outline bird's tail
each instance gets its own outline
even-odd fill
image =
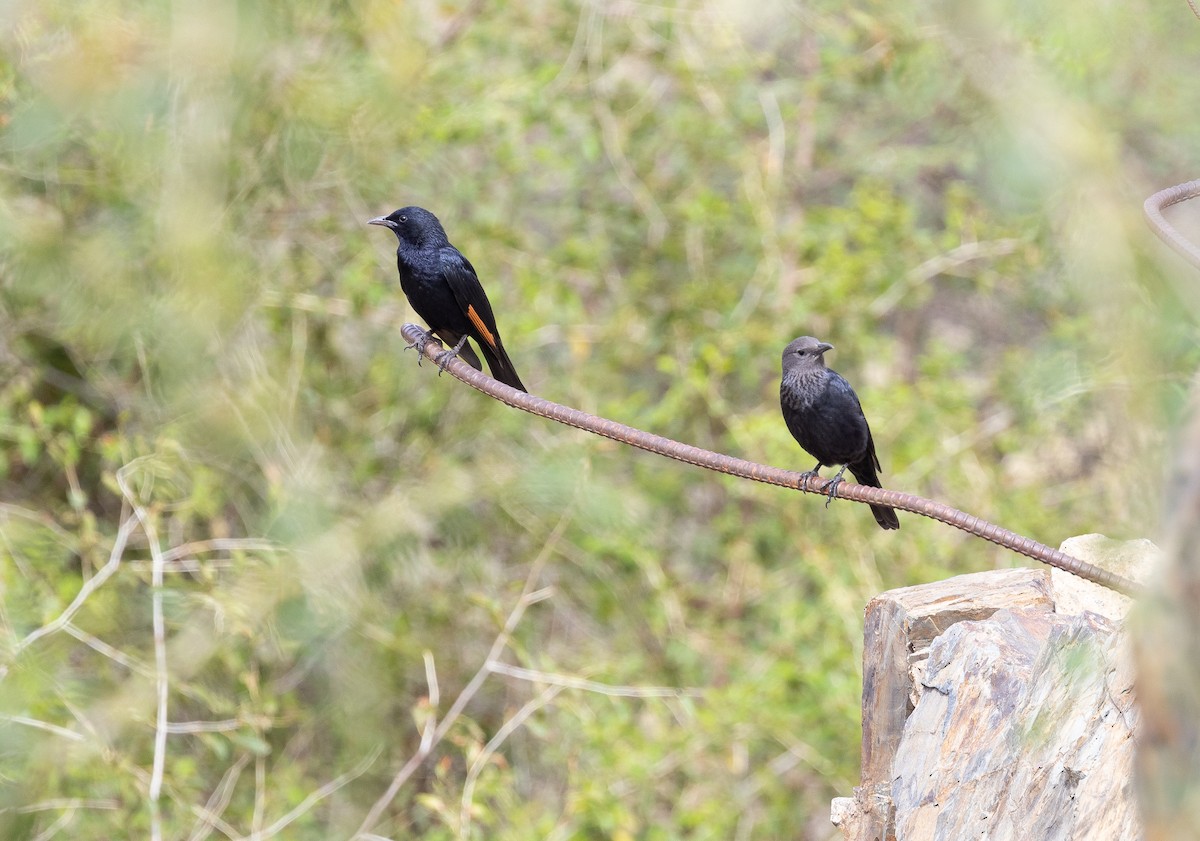
[[[523,392],[527,392],[502,344],[497,336],[494,350],[487,342],[479,341],[479,347],[487,361],[493,377],[501,382]]]
[[[873,454],[860,461],[847,466],[859,484],[878,488],[882,488],[873,459]],[[900,528],[897,514],[893,508],[887,506],[871,504],[870,508],[879,526],[886,530],[895,530]]]

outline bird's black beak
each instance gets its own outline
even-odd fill
[[[834,349],[833,345],[826,343],[822,342],[817,345],[817,353],[824,353]]]
[[[393,226],[390,220],[385,215],[368,220],[367,224],[372,225],[377,225],[391,228]]]

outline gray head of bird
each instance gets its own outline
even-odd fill
[[[784,371],[800,367],[825,367],[824,353],[833,349],[833,345],[808,336],[797,338],[788,344],[782,353],[782,363]]]

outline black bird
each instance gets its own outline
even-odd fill
[[[442,360],[442,368],[455,355],[460,355],[476,369],[482,370],[482,365],[467,340],[474,339],[487,361],[494,378],[518,390],[526,391],[502,343],[490,303],[471,263],[450,243],[440,221],[430,212],[415,205],[399,209],[388,215],[369,220],[368,224],[389,227],[398,238],[397,259],[401,287],[412,307],[429,327],[425,338],[416,344],[419,354],[430,336],[435,334],[453,349]]]
[[[860,484],[882,488],[876,472],[881,470],[868,424],[856,394],[848,382],[836,372],[826,367],[823,355],[834,346],[811,337],[800,337],[788,344],[783,353],[780,398],[782,414],[790,432],[804,450],[817,459],[817,465],[805,475],[818,477],[821,466],[841,464],[842,468],[830,482],[828,489],[831,499],[847,467]],[[885,530],[899,529],[900,525],[894,509],[880,505],[870,505],[877,523]]]

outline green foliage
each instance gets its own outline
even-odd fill
[[[571,683],[568,687],[492,673],[383,812],[374,832],[392,838],[827,838],[827,801],[857,780],[861,607],[878,590],[1017,561],[999,550],[906,514],[899,534],[877,531],[865,510],[717,477],[514,412],[413,364],[398,330],[412,316],[396,285],[392,241],[364,221],[408,202],[431,207],[480,272],[518,369],[536,393],[684,441],[776,465],[810,467],[777,414],[778,353],[791,337],[812,333],[837,346],[829,361],[856,385],[873,425],[887,486],[934,497],[1051,544],[1076,533],[1145,536],[1158,510],[1153,487],[1199,356],[1193,298],[1156,262],[1135,212],[1145,193],[1194,174],[1192,70],[1196,49],[1176,43],[1168,9],[990,3],[974,8],[887,4],[586,6],[548,0],[532,4],[40,2],[12,4],[0,35],[0,836],[196,837],[263,831],[293,839],[348,837],[479,670],[527,585],[534,591],[500,659]],[[605,696],[576,682],[699,689],[700,697]],[[156,772],[158,656],[166,657],[168,733]]]

